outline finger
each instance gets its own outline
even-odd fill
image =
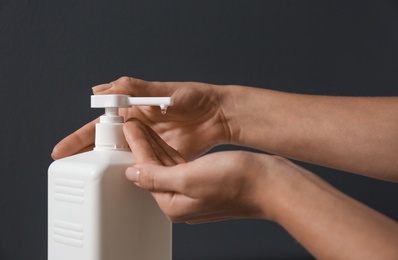
[[[85,147],[74,154],[78,154],[93,150],[94,146],[94,144],[92,144],[90,145],[86,147]],[[55,157],[54,157],[52,153],[51,156],[54,160],[59,159],[61,158]]]
[[[188,160],[183,157],[180,153],[170,146],[162,139],[160,137],[155,131],[148,126],[146,126],[148,132],[153,139],[168,156],[174,163],[175,164],[184,163],[188,161]]]
[[[52,152],[52,156],[54,159],[58,159],[78,153],[88,147],[92,147],[94,143],[95,137],[95,124],[100,120],[97,118],[76,131],[70,135],[66,137],[57,144],[55,146]]]
[[[174,150],[174,149],[167,145],[149,126],[143,125],[142,125],[145,130],[143,130],[148,139],[150,143],[153,148],[156,155],[160,161],[162,165],[167,166],[172,166],[178,164],[172,159],[171,154]],[[159,138],[156,140],[152,137],[155,136]],[[150,131],[154,134],[152,136],[149,131]],[[164,149],[164,148],[168,148],[169,149]]]
[[[156,154],[154,149],[154,145],[151,144],[142,128],[142,123],[136,119],[131,119],[125,123],[123,129],[126,140],[128,143],[133,154],[134,154],[135,162],[138,164],[151,163],[160,165],[162,163]]]
[[[93,150],[93,148],[96,146],[93,144],[90,145],[84,148],[77,152],[77,154],[82,153]]]
[[[184,175],[179,172],[179,165],[168,167],[159,165],[149,164],[137,164],[133,167],[129,167],[126,171],[126,178],[135,183],[136,185],[152,192],[170,192],[181,193],[181,187],[180,183],[183,181]]]
[[[167,166],[171,166],[176,164],[172,156],[176,156],[178,153],[164,142],[150,127],[145,125],[136,118],[131,118],[128,122],[128,126],[126,126],[126,131],[125,135],[129,135],[128,142],[132,142],[131,147],[132,151],[139,159],[136,163],[141,163],[152,162],[156,164],[161,164]],[[143,156],[148,157],[149,161],[141,157]],[[144,149],[144,153],[142,155],[140,149]],[[185,162],[185,160],[180,159],[183,157],[179,157],[181,162]],[[147,152],[151,150],[150,154],[149,156]],[[158,161],[154,160],[156,155],[157,160]],[[156,140],[152,138],[156,136]]]
[[[134,96],[160,96],[159,90],[162,89],[157,87],[159,84],[146,81],[139,79],[124,76],[118,79],[107,84],[98,85],[92,88],[94,94],[122,94]]]
[[[112,88],[113,84],[109,83],[105,83],[107,84],[102,84],[92,87],[93,94],[100,94],[101,92],[105,92],[111,88]]]

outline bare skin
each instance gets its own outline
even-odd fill
[[[120,109],[126,120],[132,117],[138,118],[144,123],[152,128],[170,145],[188,159],[196,158],[215,146],[221,144],[235,144],[258,149],[282,156],[385,180],[398,181],[398,115],[398,97],[335,97],[293,94],[240,86],[217,86],[203,83],[185,82],[150,82],[127,77],[123,77],[111,83],[101,85],[93,89],[95,94],[125,94],[133,96],[173,96],[176,101],[174,106],[169,108],[166,115],[162,115],[157,107],[134,107],[127,109]],[[95,120],[64,139],[54,147],[52,156],[56,159],[93,148]]]
[[[143,122],[151,127],[168,143],[186,157],[191,159],[199,156],[218,144],[227,142],[229,138],[229,133],[228,124],[225,120],[218,92],[214,86],[200,83],[175,83],[150,82],[124,77],[123,77],[111,83],[98,86],[101,91],[93,89],[95,94],[124,94],[134,96],[172,96],[176,100],[175,105],[168,108],[167,112],[164,116],[160,111],[158,107],[134,107],[126,109],[120,109],[120,114],[124,116],[126,120],[133,117],[139,118]],[[94,142],[94,133],[96,120],[94,120],[64,139],[54,147],[52,155],[54,159],[58,159],[73,154],[92,149]],[[113,87],[104,91],[104,87]]]
[[[398,223],[379,213],[342,193],[312,173],[281,157],[245,152],[224,152],[207,155],[187,163],[181,156],[161,139],[148,127],[135,119],[125,123],[124,132],[137,163],[126,171],[126,176],[137,185],[150,191],[167,217],[174,222],[198,223],[236,218],[260,218],[274,221],[280,224],[318,259],[398,259]]]
[[[316,257],[323,259],[398,259],[398,226],[396,222],[343,194],[310,172],[281,157],[282,156],[394,182],[398,180],[398,97],[335,97],[293,94],[240,86],[220,86],[191,82],[151,82],[125,77],[93,88],[94,94],[125,94],[135,96],[174,96],[175,106],[169,108],[166,115],[162,115],[157,107],[136,107],[119,110],[126,120],[125,135],[137,161],[135,168],[129,168],[126,173],[128,179],[151,192],[170,221],[195,223],[245,217],[266,219],[279,223]],[[91,149],[94,141],[94,120],[64,139],[54,147],[52,156],[56,159]],[[218,144],[234,144],[260,149],[280,156],[270,156],[243,152],[228,152],[212,154],[197,158]]]

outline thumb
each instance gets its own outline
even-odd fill
[[[141,165],[135,165],[126,169],[126,178],[133,182],[138,186],[147,190],[157,192],[181,192],[180,189],[181,185],[179,185],[184,177],[184,174],[181,174],[179,165],[168,167],[163,166],[159,165],[147,164]]]

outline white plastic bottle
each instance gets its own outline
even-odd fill
[[[143,260],[172,259],[172,226],[161,211],[149,192],[137,187],[127,180],[125,176],[125,169],[134,164],[134,159],[123,134],[123,117],[118,116],[118,107],[127,107],[133,105],[159,105],[164,112],[172,103],[171,98],[133,98],[122,95],[91,96],[91,107],[105,107],[106,114],[100,118],[100,122],[96,126],[96,138],[94,150],[54,161],[49,167],[48,176],[48,260],[129,260],[134,259]]]

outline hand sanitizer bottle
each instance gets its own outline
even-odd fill
[[[160,106],[163,113],[172,103],[172,99],[168,97],[139,98],[122,95],[96,95],[91,97],[91,107],[104,107],[106,114],[100,117],[100,121],[96,126],[95,149],[91,151],[54,161],[50,166],[48,172],[48,260],[130,260],[134,259],[143,260],[172,259],[172,226],[161,211],[156,202],[148,192],[134,185],[125,178],[125,169],[134,164],[134,158],[124,137],[123,130],[123,117],[118,115],[118,108],[136,105],[155,105]]]

